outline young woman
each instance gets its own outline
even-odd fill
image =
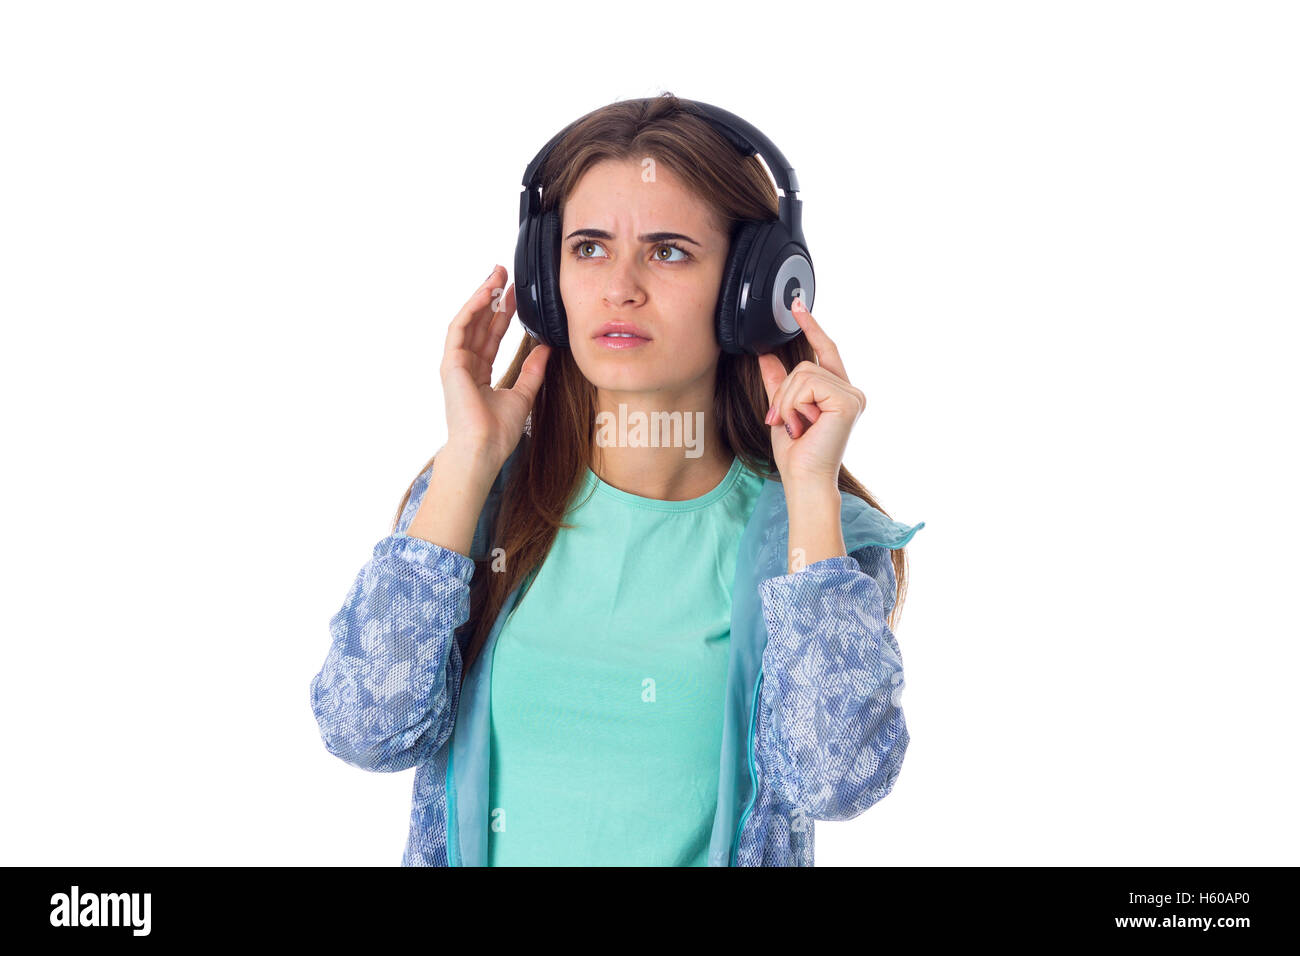
[[[312,706],[328,751],[373,772],[417,768],[404,865],[813,865],[813,820],[849,820],[890,792],[910,741],[900,705],[902,662],[893,628],[905,588],[905,545],[919,527],[893,522],[840,462],[865,403],[832,339],[795,297],[796,335],[763,354],[720,347],[733,246],[745,225],[778,219],[778,193],[757,159],[672,95],[610,104],[573,123],[551,145],[541,169],[541,208],[556,213],[547,239],[561,303],[541,301],[568,332],[563,346],[526,336],[503,379],[491,385],[491,367],[515,309],[515,288],[497,266],[451,322],[441,366],[449,439],[411,483],[388,535],[377,544],[331,624],[332,647],[311,685]]]

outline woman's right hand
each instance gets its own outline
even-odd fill
[[[501,341],[515,312],[514,285],[510,284],[501,296],[499,281],[507,277],[506,269],[498,265],[451,321],[440,368],[448,428],[448,444],[491,465],[495,474],[519,443],[526,418],[541,386],[550,347],[540,343],[532,350],[523,363],[515,386],[494,390],[491,379],[492,367]]]

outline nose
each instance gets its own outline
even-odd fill
[[[637,264],[626,260],[613,264],[606,273],[606,280],[603,296],[606,303],[616,308],[640,302],[644,297],[644,290],[637,274]]]

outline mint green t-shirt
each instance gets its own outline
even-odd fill
[[[739,541],[764,482],[736,458],[722,483],[701,497],[670,502],[631,494],[601,481],[589,468],[565,518],[574,528],[561,528],[530,589],[502,627],[494,647],[491,674],[489,865],[705,865],[717,803],[725,690],[730,638],[731,594]]]

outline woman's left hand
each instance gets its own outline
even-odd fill
[[[865,393],[850,383],[836,346],[797,297],[792,311],[814,350],[818,363],[802,361],[788,373],[776,353],[760,354],[759,362],[770,405],[767,423],[772,426],[773,456],[783,482],[794,482],[828,480],[832,485],[836,483],[851,429],[865,408]]]

